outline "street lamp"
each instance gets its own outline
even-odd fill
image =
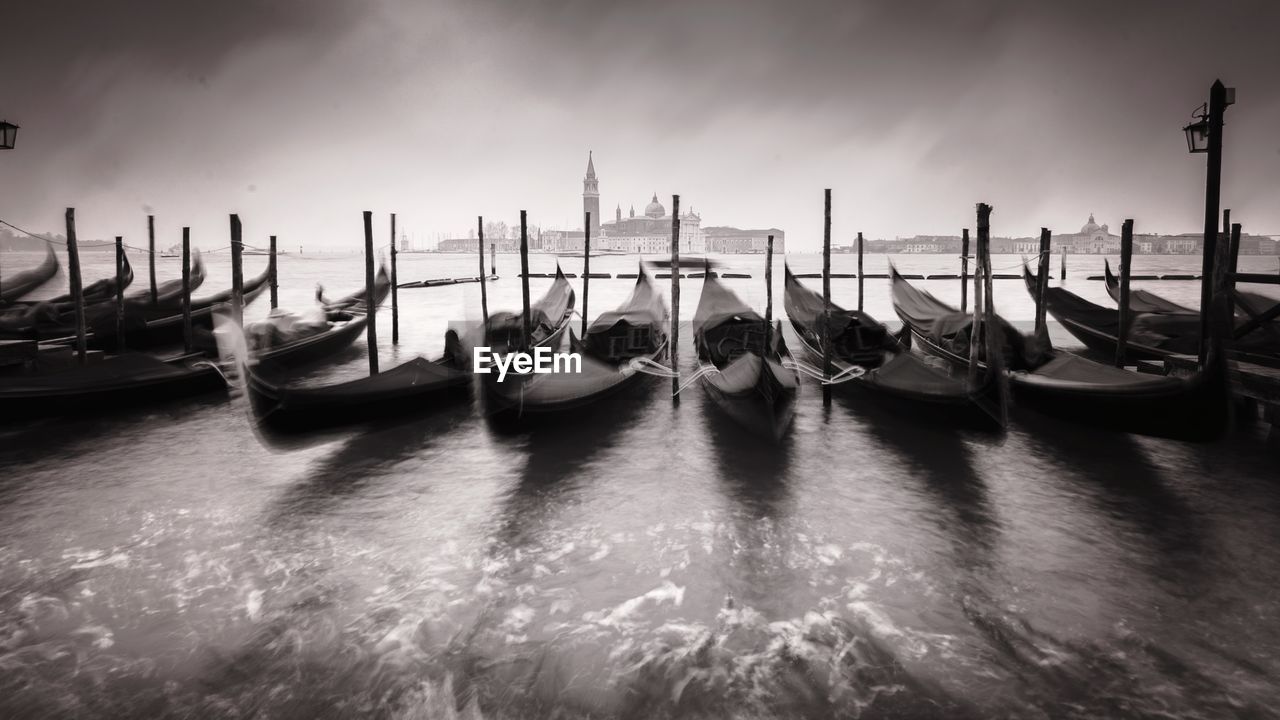
[[[1210,126],[1207,104],[1203,104],[1196,112],[1198,118],[1196,122],[1187,125],[1183,128],[1187,140],[1189,153],[1208,153]]]
[[[16,135],[19,126],[5,121],[0,121],[0,149],[13,149],[15,145]]]

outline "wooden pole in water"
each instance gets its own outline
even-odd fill
[[[1064,244],[1060,250],[1060,281],[1065,281],[1066,277],[1066,248]]]
[[[390,235],[391,245],[390,252],[391,274],[392,326],[392,339],[393,345],[398,345],[399,337],[398,314],[398,291],[396,233],[396,213],[390,213]]]
[[[115,236],[116,298],[116,352],[125,351],[125,314],[124,291],[124,249],[122,236]]]
[[[773,295],[772,274],[773,252],[774,237],[771,233],[767,237],[765,278],[766,288],[765,335],[765,350],[766,356],[771,346],[773,325]]]
[[[864,252],[864,243],[863,234],[860,230],[857,234],[857,263],[858,285],[858,304],[857,308],[860,313],[863,309],[864,301],[863,258]]]
[[[490,273],[496,276],[496,243],[490,243],[490,267],[489,269]]]
[[[672,371],[678,374],[679,305],[680,300],[679,287],[680,270],[679,257],[679,233],[680,229],[679,212],[679,195],[673,195],[673,203],[670,250],[671,254],[671,300],[672,304],[671,313],[670,354]],[[679,405],[679,377],[672,377],[673,404]]]
[[[190,300],[191,296],[190,257],[190,227],[183,227],[182,232],[182,307],[184,352],[190,354],[193,350],[193,332]]]
[[[269,247],[270,251],[269,262],[269,280],[270,306],[272,310],[278,308],[278,269],[277,236],[271,235],[269,239]]]
[[[590,244],[591,212],[586,210],[584,224],[584,253],[583,286],[583,298],[581,316],[581,337],[585,339],[588,325],[588,301],[590,265]]]
[[[980,203],[977,207],[977,231],[974,276],[974,293],[973,316],[970,332],[970,352],[968,374],[968,384],[971,389],[978,388],[979,366],[982,356],[982,340],[985,315],[985,279],[989,269],[986,266],[986,245],[989,235],[989,207]]]
[[[230,214],[232,273],[232,308],[233,318],[238,325],[243,327],[243,283],[242,260],[242,229],[240,220],[237,214]]]
[[[520,210],[520,247],[522,294],[522,303],[523,313],[522,317],[523,345],[525,349],[529,348],[531,341],[531,310],[529,284],[527,218],[526,210]]]
[[[80,365],[86,364],[87,352],[85,330],[85,315],[75,222],[75,208],[67,208],[65,218],[66,225],[70,291],[73,299],[76,337],[75,346]]]
[[[1226,106],[1226,87],[1217,79],[1211,87],[1208,107],[1209,125],[1205,212],[1204,221],[1202,269],[1200,346],[1198,359],[1201,367],[1205,367],[1208,351],[1213,291],[1213,278],[1219,219],[1223,117]]]
[[[366,341],[368,348],[370,376],[378,374],[378,351],[376,325],[375,282],[374,259],[374,244],[372,228],[372,211],[363,211],[363,219],[365,242],[365,277],[366,281],[365,298],[365,304],[367,313],[366,336]]]
[[[149,259],[150,300],[153,305],[158,303],[158,293],[156,277],[156,255],[155,238],[154,215],[148,215]]]
[[[1037,292],[1035,300],[1036,309],[1035,320],[1035,330],[1037,334],[1046,330],[1046,311],[1045,302],[1049,273],[1049,264],[1051,252],[1051,232],[1042,226],[1040,238],[1037,272]]]
[[[1115,362],[1117,367],[1124,367],[1131,314],[1130,303],[1130,288],[1133,242],[1133,219],[1127,219],[1122,223],[1120,274],[1119,320]]]
[[[1236,299],[1235,289],[1236,283],[1234,276],[1238,267],[1238,256],[1240,248],[1242,225],[1237,223],[1231,225],[1228,267],[1228,272],[1232,274],[1227,281],[1226,303],[1227,305],[1226,316],[1228,320],[1227,328],[1233,328],[1234,322]]]
[[[824,224],[823,257],[823,300],[824,304],[821,333],[821,337],[823,353],[823,366],[824,380],[829,380],[832,375],[832,371],[830,339],[830,316],[831,300],[830,277],[831,227],[831,189],[824,189]],[[831,389],[829,384],[824,383],[822,391],[823,403],[825,407],[829,407],[831,403]],[[859,282],[863,273],[859,268]]]
[[[967,312],[968,294],[968,275],[970,238],[968,228],[963,228],[961,241],[962,245],[961,266],[961,312]]]
[[[484,241],[483,220],[483,216],[478,216],[477,224],[478,230],[478,253],[482,310],[482,326],[487,333],[488,322],[486,269],[484,259]]]

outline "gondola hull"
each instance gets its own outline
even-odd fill
[[[868,369],[861,377],[832,385],[835,391],[860,403],[869,402],[890,413],[908,415],[933,424],[985,431],[1001,429],[999,408],[1000,392],[997,379],[989,375],[976,390],[970,391],[963,381],[946,382],[942,373],[926,366],[922,360],[905,350],[897,355],[891,354],[880,367]],[[814,366],[822,367],[823,352],[797,331],[805,358]],[[907,373],[924,375],[919,382],[903,382],[894,376],[900,369]],[[851,365],[833,361],[835,374],[847,370]]]
[[[226,391],[226,383],[220,371],[210,364],[203,363],[192,366],[177,366],[148,356],[132,354],[107,358],[95,364],[44,375],[23,375],[0,379],[0,422],[15,422],[37,417],[105,412],[179,398]]]
[[[312,388],[293,388],[276,384],[252,369],[247,370],[246,385],[255,417],[259,423],[282,433],[295,433],[422,414],[469,397],[472,384],[470,374],[463,369],[443,361],[433,362],[418,358],[377,375],[335,385]]]
[[[752,433],[779,441],[790,427],[794,418],[798,381],[793,372],[785,369],[775,360],[764,361],[758,354],[743,355],[721,371],[710,363],[703,363],[699,369],[705,372],[701,381],[704,393],[722,413]]]
[[[21,298],[50,280],[57,274],[59,267],[58,261],[51,244],[47,244],[45,257],[39,266],[32,269],[21,271],[6,278],[0,278],[0,308]]]

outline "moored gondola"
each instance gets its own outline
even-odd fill
[[[999,406],[1003,396],[997,384],[1003,380],[994,373],[985,373],[976,387],[970,387],[967,378],[951,370],[931,364],[914,354],[879,322],[866,313],[844,309],[832,302],[830,310],[831,357],[834,376],[851,376],[850,380],[834,385],[840,392],[901,409],[919,412],[923,418],[975,428],[999,428],[1005,415]],[[824,361],[821,332],[824,312],[823,297],[803,286],[787,266],[785,272],[785,309],[807,361],[820,368]],[[855,367],[865,371],[856,376]]]
[[[59,264],[51,243],[47,243],[45,256],[40,264],[34,268],[18,272],[9,277],[0,277],[0,308],[4,307],[10,303],[20,299],[54,277],[58,272]]]
[[[536,374],[508,373],[504,381],[488,384],[495,416],[506,419],[517,419],[579,408],[619,392],[639,382],[645,375],[641,368],[647,363],[656,363],[667,351],[667,307],[661,296],[655,290],[646,272],[641,269],[631,295],[616,310],[604,313],[588,326],[585,336],[579,340],[569,328],[569,347],[580,359],[580,367],[563,368],[563,372]]]
[[[443,356],[435,361],[417,357],[387,371],[350,381],[321,386],[295,385],[263,373],[258,363],[250,358],[242,329],[221,312],[215,315],[215,336],[224,356],[231,355],[241,375],[255,419],[259,424],[284,433],[300,432],[430,412],[453,400],[469,396],[472,381],[457,337],[452,330],[447,333]]]
[[[780,440],[792,424],[799,387],[799,374],[786,366],[791,357],[783,339],[780,322],[770,329],[765,320],[716,279],[707,277],[704,281],[698,306],[692,322],[694,342],[699,364],[698,372],[703,389],[712,402],[737,423],[762,436]]]
[[[368,320],[363,299],[358,302],[345,303],[342,309],[326,309],[325,316],[326,329],[297,338],[286,338],[266,344],[252,345],[249,352],[255,361],[272,370],[298,366],[321,360],[349,345],[364,332]],[[390,282],[385,267],[379,269],[374,288],[374,304],[380,306],[390,292]],[[352,293],[348,298],[354,297],[357,293]]]
[[[165,360],[141,353],[126,353],[93,361],[86,365],[69,365],[62,369],[0,376],[0,422],[14,422],[43,416],[102,412],[224,390],[226,385],[222,374],[214,364],[183,357]]]
[[[1175,303],[1155,293],[1137,288],[1131,288],[1129,306],[1134,315],[1134,325],[1130,329],[1148,344],[1154,343],[1162,347],[1178,348],[1177,352],[1195,353],[1201,329],[1200,314],[1198,310]],[[1268,321],[1242,337],[1231,339],[1230,346],[1232,350],[1259,355],[1280,355],[1280,322]],[[1278,302],[1275,298],[1232,287],[1235,310],[1234,326],[1238,328],[1248,323],[1253,316],[1260,316]],[[1105,263],[1105,283],[1108,293],[1119,306],[1120,282]]]
[[[573,313],[576,299],[574,291],[558,266],[555,278],[545,294],[530,305],[530,338],[524,339],[524,319],[522,313],[500,312],[492,314],[481,331],[482,339],[477,343],[487,346],[491,355],[497,356],[519,351],[532,353],[543,347],[556,352],[563,346]],[[526,376],[510,372],[499,382],[500,373],[495,369],[481,375],[486,401],[490,403],[490,409],[502,414],[509,409],[513,390]],[[504,388],[506,382],[513,384]]]
[[[1105,365],[1050,347],[1046,336],[1026,338],[997,316],[1002,361],[1010,370],[1009,378],[1015,404],[1039,412],[1088,425],[1141,434],[1191,440],[1211,440],[1221,435],[1230,423],[1230,407],[1225,362],[1219,353],[1213,353],[1208,368],[1190,378],[1141,374]],[[891,268],[891,288],[895,310],[926,351],[960,367],[967,367],[970,325],[963,320],[964,315],[930,294],[911,285]]]

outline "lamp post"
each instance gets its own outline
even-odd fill
[[[0,149],[13,149],[15,146],[17,130],[21,127],[3,120],[0,120]]]
[[[1209,102],[1200,108],[1196,121],[1183,127],[1190,153],[1207,153],[1205,216],[1203,242],[1200,343],[1199,360],[1201,367],[1205,365],[1207,356],[1212,297],[1212,279],[1219,219],[1223,119],[1226,107],[1234,102],[1235,91],[1225,87],[1220,80],[1215,80],[1210,90]]]

